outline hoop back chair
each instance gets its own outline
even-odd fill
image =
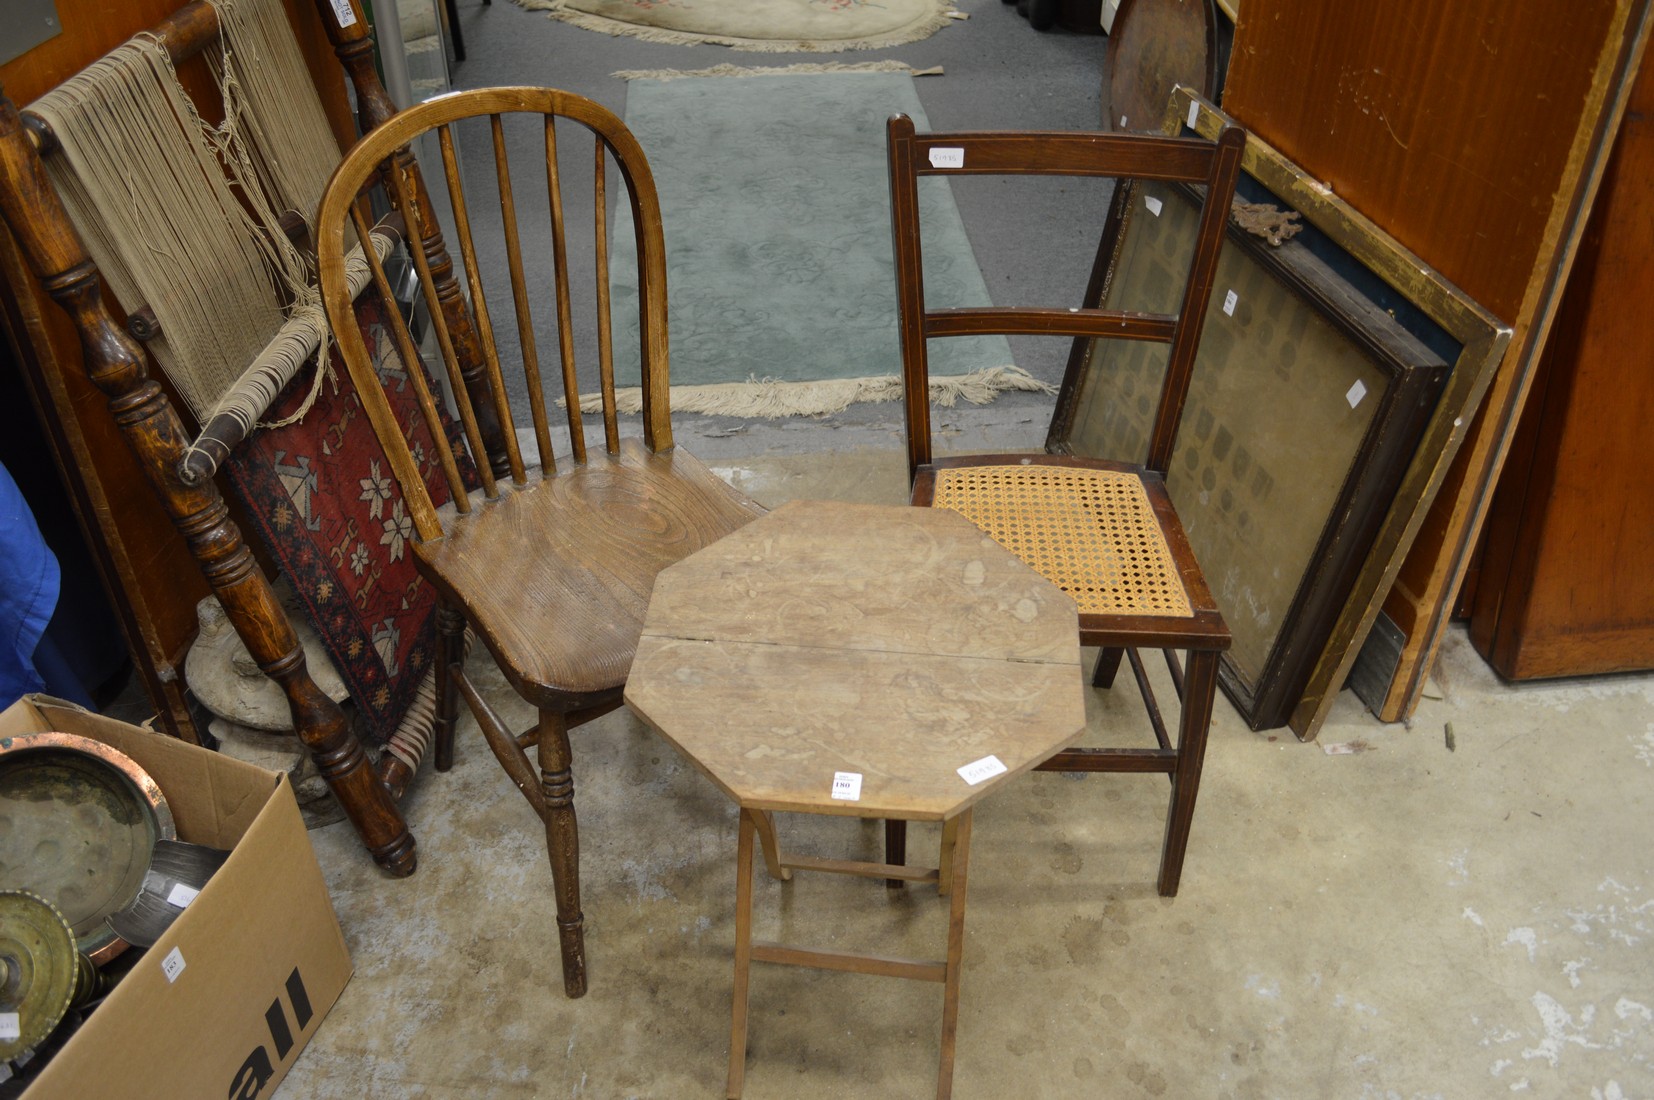
[[[673,450],[669,411],[664,243],[656,188],[641,148],[617,116],[585,98],[544,88],[495,88],[444,96],[403,112],[358,142],[331,179],[318,216],[318,256],[326,304],[346,362],[408,503],[416,564],[445,600],[439,625],[437,767],[450,767],[457,694],[464,697],[500,763],[544,823],[554,883],[565,990],[571,998],[584,994],[586,978],[569,729],[619,706],[655,576],[661,569],[739,527],[763,511],[686,453]],[[494,413],[502,425],[516,424],[477,245],[484,218],[468,210],[453,137],[457,122],[487,118],[512,312],[521,349],[519,369],[540,464],[527,466],[515,434],[507,430],[508,473],[493,474],[426,260],[417,248],[410,250],[463,433],[463,446],[450,446],[439,409],[441,398],[418,369],[407,370],[436,453],[416,454],[389,409],[370,351],[353,324],[343,267],[347,227],[367,233],[363,188],[385,186],[414,240],[437,212],[414,200],[399,149],[434,130],[440,147],[461,269],[484,354]],[[602,394],[602,447],[588,450],[580,404],[569,276],[570,219],[565,216],[557,137],[570,132],[593,147],[591,230],[596,272],[596,373]],[[630,204],[637,245],[644,438],[620,438],[616,414],[606,212],[612,164],[619,200]],[[532,174],[545,180],[553,271],[549,286],[528,280],[503,118],[526,114],[537,129]],[[513,734],[465,675],[462,640],[467,623],[486,644],[511,686],[539,712],[534,728]],[[535,327],[536,317],[551,319],[566,414],[566,454],[556,460]],[[454,495],[451,503],[435,509],[420,477],[420,464],[440,464]],[[391,335],[407,364],[419,361],[413,337],[398,310]],[[385,271],[374,261],[372,283],[390,301]],[[469,464],[481,486],[469,492],[462,475]],[[526,753],[538,749],[538,771]]]
[[[1158,743],[1154,748],[1069,748],[1041,766],[1045,770],[1168,773],[1172,788],[1157,884],[1163,897],[1177,893],[1201,772],[1220,659],[1231,638],[1186,539],[1165,485],[1239,167],[1245,132],[1231,126],[1216,140],[1131,134],[977,132],[917,134],[911,119],[898,114],[888,122],[888,148],[911,497],[913,505],[954,508],[1071,595],[1080,607],[1080,644],[1101,648],[1093,684],[1110,687],[1124,655],[1128,656]],[[1202,185],[1206,191],[1194,255],[1177,315],[1071,308],[928,308],[923,280],[918,185],[920,176],[969,174],[1095,176],[1173,181]],[[1118,461],[1055,455],[1005,454],[936,458],[930,434],[927,339],[978,334],[1037,335],[1158,341],[1169,345],[1169,361],[1146,460]],[[1164,649],[1181,705],[1176,742],[1171,740],[1137,649]],[[904,838],[897,827],[888,835],[891,863],[899,862]],[[1186,668],[1173,654],[1186,651]]]

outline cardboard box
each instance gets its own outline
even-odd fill
[[[31,1084],[25,1100],[92,1100],[99,1097],[225,1097],[246,1099],[270,1095],[339,996],[352,974],[351,961],[287,777],[42,696],[29,696],[0,713],[0,737],[43,731],[65,731],[105,742],[138,762],[160,785],[175,820],[179,839],[233,850],[230,857],[159,942],[149,950]]]

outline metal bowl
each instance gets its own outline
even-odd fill
[[[164,796],[152,778],[129,757],[98,741],[66,733],[52,732],[0,738],[0,889],[30,890],[54,904],[70,923],[80,951],[100,965],[129,946],[108,923],[109,915],[130,905],[141,890],[157,839],[175,839],[175,826]]]

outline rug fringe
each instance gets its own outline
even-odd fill
[[[897,374],[858,378],[795,382],[750,377],[746,382],[671,386],[670,399],[673,411],[751,418],[819,417],[845,411],[851,404],[898,401],[903,397],[902,379]],[[1015,366],[998,366],[955,376],[940,376],[929,379],[932,404],[948,408],[962,400],[976,405],[988,404],[1002,392],[1015,391],[1054,394],[1056,389]],[[617,412],[631,414],[641,413],[642,388],[630,387],[616,390]],[[602,413],[601,393],[581,394],[581,412]]]
[[[514,0],[526,10],[543,11],[551,17],[579,28],[616,36],[630,36],[646,42],[675,45],[714,44],[750,52],[807,53],[889,48],[923,40],[954,21],[951,2],[938,4],[933,14],[903,31],[864,39],[829,40],[757,39],[676,31],[622,22],[568,8],[565,0]]]
[[[748,67],[725,63],[699,70],[658,69],[654,70],[621,70],[610,74],[615,78],[628,81],[648,79],[665,81],[678,79],[712,77],[749,77],[838,73],[898,72],[915,76],[944,75],[941,65],[926,69],[915,69],[905,63],[893,60],[860,63],[802,63],[793,65]]]

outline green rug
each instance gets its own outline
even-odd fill
[[[822,415],[859,401],[900,400],[901,387],[884,131],[889,115],[903,111],[928,128],[910,76],[892,72],[834,72],[799,75],[771,69],[769,76],[634,80],[629,86],[626,120],[648,154],[661,197],[666,240],[673,409],[742,416]],[[925,274],[927,293],[933,305],[985,305],[990,301],[946,180],[924,179],[920,192],[926,228]],[[1004,389],[1049,390],[1013,366],[1008,345],[1001,336],[932,341],[933,400],[985,402]],[[635,309],[637,294],[630,211],[622,205],[613,232],[615,259],[610,280],[617,308]],[[615,350],[620,382],[636,388],[636,340]]]
[[[923,39],[949,23],[950,0],[516,0],[523,8],[545,11],[553,17],[590,30],[672,44],[708,43],[755,51],[802,52],[884,48]]]

